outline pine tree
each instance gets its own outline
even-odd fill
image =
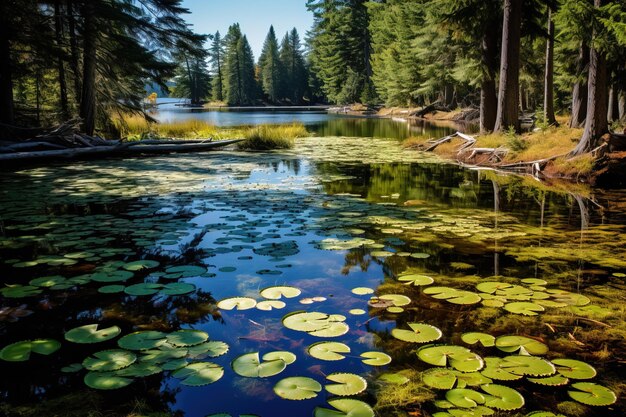
[[[303,53],[301,49],[302,47],[299,35],[297,29],[293,28],[290,32],[286,33],[281,43],[280,52],[280,58],[284,71],[284,88],[283,92],[285,98],[289,99],[292,103],[297,104],[302,102],[307,86],[307,70]]]
[[[284,82],[285,80],[283,62],[281,61],[278,43],[273,26],[271,26],[265,40],[259,61],[261,86],[264,92],[267,96],[270,102],[277,103],[282,99],[285,89]]]
[[[215,33],[209,53],[212,75],[212,98],[216,101],[223,101],[225,97],[224,90],[225,90],[224,83],[224,68],[225,64],[224,59],[224,42],[219,31]]]

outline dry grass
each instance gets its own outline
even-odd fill
[[[288,149],[294,147],[296,138],[309,136],[310,134],[302,124],[296,123],[288,125],[263,125],[250,128],[244,131],[244,137],[247,139],[238,145],[239,149],[254,150]]]
[[[231,129],[220,129],[215,126],[203,121],[197,120],[191,120],[168,123],[151,123],[140,116],[133,115],[120,118],[114,120],[115,125],[122,135],[130,140],[137,140],[147,138],[169,138],[192,139],[206,138],[223,139],[237,137],[238,131]]]

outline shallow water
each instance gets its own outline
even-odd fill
[[[379,416],[405,415],[420,408],[434,414],[443,403],[411,403],[418,390],[392,403],[390,391],[402,391],[378,379],[384,373],[407,372],[416,386],[423,372],[435,367],[417,358],[415,350],[430,343],[406,343],[389,334],[394,328],[408,329],[408,323],[425,323],[441,329],[441,338],[434,342],[464,346],[484,358],[511,355],[493,347],[470,346],[460,339],[465,332],[484,332],[497,336],[521,334],[541,341],[551,349],[542,356],[552,360],[563,356],[592,364],[599,373],[590,381],[617,391],[623,386],[624,336],[624,273],[626,269],[626,191],[547,188],[528,180],[462,169],[426,155],[400,148],[395,140],[329,137],[301,139],[294,150],[269,153],[216,152],[142,159],[108,160],[36,168],[4,174],[0,180],[1,247],[0,275],[4,283],[25,285],[3,292],[0,322],[3,346],[24,340],[53,339],[61,342],[61,349],[20,362],[0,361],[2,409],[8,415],[177,415],[197,417],[220,413],[272,416],[310,416],[333,396],[324,391],[305,401],[289,401],[274,394],[273,386],[283,378],[301,376],[328,386],[326,375],[349,372],[366,378],[368,390],[350,397],[379,408]],[[106,349],[118,349],[117,340],[135,331],[154,330],[169,333],[182,329],[206,331],[210,341],[225,341],[229,351],[218,357],[187,358],[188,362],[212,362],[224,368],[222,379],[205,386],[186,386],[159,362],[154,375],[132,378],[129,386],[111,391],[90,389],[83,381],[88,371],[60,372],[63,368]],[[530,382],[526,374],[516,381],[492,381],[515,389],[525,398],[525,407],[501,416],[540,410],[561,411],[576,380],[554,388]],[[231,362],[244,353],[290,351],[297,359],[279,374],[268,378],[243,378],[231,370]],[[349,330],[320,338],[282,325],[283,316],[299,310],[343,315]],[[301,293],[276,310],[227,310],[215,304],[230,297],[249,297],[261,302],[260,290],[275,285],[296,287]],[[528,288],[499,296],[503,306],[520,301],[544,302],[538,315],[525,316],[485,302],[489,294],[478,295],[477,284],[491,281]],[[142,282],[168,284],[179,282],[193,284],[193,291],[182,295],[167,295],[161,286],[154,295],[102,294],[100,288],[122,284],[122,291]],[[119,326],[120,335],[98,343],[79,344],[64,340],[64,334],[75,327],[97,323],[102,328]],[[306,350],[313,343],[330,340],[347,344],[351,350],[343,360],[328,362],[311,357]],[[407,296],[411,303],[395,310],[350,291],[357,287],[370,287],[376,295],[395,294]],[[464,290],[462,304],[427,295],[427,288],[437,286]],[[616,405],[580,408],[589,416],[622,416],[626,410],[621,399]],[[359,355],[369,351],[386,352],[393,360],[388,366],[365,365]],[[408,273],[432,277],[435,283],[419,288],[398,280]],[[189,264],[203,268],[187,277],[167,276],[167,268]],[[102,282],[128,268],[134,274],[125,281]],[[26,288],[32,279],[54,276],[49,282]],[[138,271],[131,263],[140,260],[157,261]],[[446,389],[432,389],[438,401],[446,398]],[[526,278],[542,279],[547,283],[522,284]],[[530,284],[535,286],[533,297],[524,298]],[[307,305],[300,302],[313,297],[325,298]]]

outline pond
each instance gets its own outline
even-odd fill
[[[152,115],[161,122],[173,122],[191,120],[201,120],[217,126],[232,127],[265,124],[282,124],[296,122],[304,124],[307,129],[318,136],[340,136],[389,138],[404,139],[413,136],[443,137],[453,132],[459,127],[449,123],[435,124],[420,120],[413,120],[409,121],[348,116],[333,114],[329,114],[323,110],[270,110],[262,111],[258,110],[248,111],[241,109],[234,111],[226,109],[221,110],[211,109],[192,109],[180,106],[178,100],[172,99],[162,99],[157,111]]]
[[[3,173],[0,182],[0,275],[6,287],[1,290],[0,413],[10,416],[259,416],[263,417],[336,416],[401,416],[432,415],[439,417],[474,415],[522,416],[537,410],[572,416],[623,416],[626,412],[622,397],[625,354],[626,192],[542,185],[534,180],[464,169],[400,146],[397,140],[350,137],[301,138],[293,150],[263,153],[221,151],[202,154],[58,164]]]

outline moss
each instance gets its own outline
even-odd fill
[[[376,396],[378,400],[374,408],[378,415],[382,415],[389,416],[402,414],[397,414],[397,410],[402,409],[405,411],[414,408],[421,408],[422,405],[432,400],[437,396],[421,380],[420,372],[413,370],[407,370],[402,373],[410,379],[410,381],[402,385],[384,383],[379,386]],[[396,414],[393,414],[395,410]]]
[[[559,412],[564,414],[570,417],[583,417],[589,414],[589,407],[579,403],[571,401],[565,401],[557,404],[557,408]]]

